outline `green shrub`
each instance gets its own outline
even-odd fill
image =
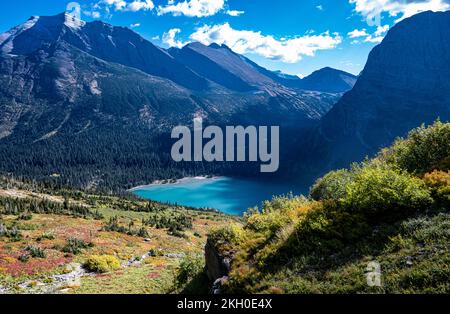
[[[144,226],[143,226],[138,229],[133,228],[134,224],[134,221],[130,221],[127,228],[119,223],[119,219],[116,215],[115,217],[110,217],[109,221],[107,223],[102,229],[104,231],[115,232],[127,234],[133,236],[137,236],[145,238],[149,238],[149,234]]]
[[[37,239],[37,241],[41,241],[45,239],[50,240],[56,239],[55,238],[55,237],[54,233],[50,232],[45,232],[41,234]]]
[[[179,266],[175,281],[176,281],[176,287],[179,288],[184,286],[202,273],[204,272],[204,260],[203,256],[185,256]]]
[[[23,263],[25,263],[29,261],[30,257],[31,256],[27,253],[23,254],[21,254],[18,259]]]
[[[286,196],[279,196],[275,197],[270,201],[265,201],[261,211],[256,208],[250,209],[244,214],[245,224],[245,229],[251,231],[265,234],[268,238],[272,236],[283,228],[288,224],[306,212],[312,203],[302,196],[298,197],[295,197],[291,195]]]
[[[399,139],[389,148],[384,150],[379,154],[379,158],[399,167],[412,173],[423,173],[428,172],[434,169],[445,170],[449,170],[450,142],[450,123],[443,123],[439,121],[428,127],[422,126],[411,131],[406,139]]]
[[[284,250],[288,255],[294,253],[302,255],[307,254],[312,252],[316,253],[336,252],[343,248],[345,244],[355,240],[367,233],[370,229],[363,214],[359,213],[349,212],[343,209],[342,205],[335,202],[327,202],[315,206],[314,210],[311,210],[297,225],[293,234],[286,244]]]
[[[93,243],[88,243],[80,239],[74,238],[68,238],[65,245],[62,249],[62,252],[76,255],[81,253],[83,249],[87,249],[93,247]]]
[[[389,221],[389,217],[395,218],[399,218],[416,211],[425,209],[432,204],[433,201],[430,195],[430,191],[425,185],[423,181],[403,171],[397,170],[390,167],[379,162],[374,162],[353,169],[354,176],[351,182],[347,184],[345,196],[342,202],[345,207],[354,212],[359,212],[371,217],[378,217]]]
[[[9,238],[12,242],[16,242],[20,241],[23,237],[21,233],[16,226],[14,226],[11,228],[7,228],[4,224],[0,222],[0,237],[4,237]]]
[[[208,237],[215,245],[219,247],[223,245],[235,245],[240,243],[244,238],[244,231],[241,226],[235,224],[231,224],[221,228],[213,229],[208,236]]]
[[[352,173],[345,169],[342,170],[332,171],[327,174],[323,177],[317,180],[310,190],[310,196],[315,200],[338,200],[345,196],[346,188],[347,184],[352,180]]]
[[[116,270],[120,268],[121,267],[119,259],[117,257],[110,255],[93,255],[88,258],[84,264],[84,266],[88,271],[100,273],[104,273]]]
[[[44,250],[36,246],[29,245],[31,246],[26,247],[26,249],[25,249],[28,253],[30,257],[37,258],[45,258],[46,256],[46,254]]]

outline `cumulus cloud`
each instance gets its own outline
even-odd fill
[[[376,35],[374,36],[380,36],[386,33],[389,29],[390,28],[389,25],[385,25],[383,26],[378,26],[377,29],[374,34]]]
[[[331,34],[327,32],[317,35],[308,35],[287,39],[277,39],[270,35],[264,35],[259,32],[248,30],[235,30],[227,23],[216,25],[205,25],[199,28],[190,35],[190,41],[197,41],[207,45],[214,43],[226,45],[239,54],[254,53],[266,58],[278,60],[288,63],[294,63],[300,61],[303,56],[314,56],[317,51],[324,50],[333,49],[342,42],[341,37],[336,33]],[[174,39],[180,31],[179,29],[172,29],[164,34],[164,42],[170,46],[181,47],[187,43]]]
[[[189,42],[183,43],[182,41],[178,40],[176,40],[176,35],[181,32],[181,29],[177,28],[173,28],[163,34],[162,39],[163,43],[167,44],[170,47],[174,47],[181,48],[186,44]]]
[[[369,35],[366,30],[367,29],[363,29],[361,30],[356,29],[348,33],[348,35],[350,38],[354,38],[365,37]]]
[[[131,23],[130,28],[135,28],[140,27],[141,24],[139,23],[134,23],[136,24],[132,24]]]
[[[226,14],[234,17],[239,16],[245,13],[245,11],[232,10],[228,10],[227,12],[226,10]]]
[[[203,17],[210,16],[214,15],[223,9],[225,4],[225,0],[186,0],[177,3],[173,0],[169,0],[167,5],[163,6],[159,6],[157,10],[158,15],[168,14],[172,14],[174,16],[178,16],[182,15],[190,17]]]
[[[102,0],[96,5],[98,6],[102,4],[107,6],[107,9],[112,8],[116,11],[129,11],[133,12],[142,11],[140,10],[146,11],[153,10],[155,6],[152,0],[136,0],[129,2],[122,0]]]
[[[101,2],[102,4],[106,4],[107,6],[112,7],[117,11],[121,11],[122,10],[127,6],[127,2],[126,2],[122,0],[102,0]]]
[[[360,38],[364,37],[364,42],[375,43],[380,43],[384,38],[385,33],[389,30],[389,25],[385,25],[383,26],[378,26],[374,33],[373,34],[369,34],[366,29],[364,29],[360,30],[356,29],[352,31],[347,34],[349,38],[355,39],[356,38]],[[358,40],[354,40],[350,43],[355,44],[357,44],[361,42]]]
[[[155,7],[153,2],[150,0],[146,0],[144,1],[134,1],[128,4],[127,6],[127,10],[134,12],[136,12],[142,10],[153,10],[154,6]]]
[[[405,18],[409,17],[418,13],[430,10],[435,11],[444,11],[450,9],[450,0],[349,0],[350,3],[355,5],[355,11],[370,19],[375,19],[383,13],[388,13],[390,16],[399,17],[397,22]]]

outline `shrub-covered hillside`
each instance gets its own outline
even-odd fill
[[[431,126],[418,128],[410,132],[407,138],[397,140],[392,146],[381,151],[377,157],[347,169],[330,172],[312,186],[309,198],[288,196],[275,198],[265,203],[262,210],[253,209],[246,214],[244,224],[235,224],[213,231],[208,238],[221,256],[231,258],[231,268],[227,279],[222,281],[222,292],[231,293],[450,293],[450,256],[449,252],[450,224],[450,124],[437,121]],[[380,267],[380,285],[367,284],[367,271],[378,271],[376,264]]]

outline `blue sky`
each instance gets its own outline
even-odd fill
[[[200,41],[206,44],[213,42],[224,43],[237,52],[244,54],[257,63],[272,70],[280,70],[286,73],[298,75],[306,75],[325,66],[329,66],[357,74],[362,70],[371,49],[382,40],[388,29],[404,18],[425,10],[450,10],[450,0],[202,0],[78,0],[81,10],[81,19],[88,21],[99,19],[111,24],[130,27],[147,39],[162,47],[181,46],[191,41]],[[33,15],[52,15],[63,12],[71,1],[61,0],[13,0],[0,3],[0,32],[6,31],[12,27],[23,22]]]

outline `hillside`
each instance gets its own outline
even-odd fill
[[[178,269],[185,259],[202,256],[206,235],[211,227],[224,225],[237,219],[209,211],[204,211],[143,201],[127,195],[121,196],[112,196],[89,194],[75,190],[61,190],[49,189],[33,183],[24,183],[11,178],[1,177],[0,182],[0,293],[171,293],[179,290],[177,277]]]
[[[245,222],[227,226],[213,231],[209,236],[206,248],[206,264],[209,277],[214,281],[215,292],[228,293],[450,293],[449,245],[450,241],[450,124],[437,122],[428,128],[422,127],[411,131],[406,139],[399,139],[390,147],[381,151],[376,158],[354,165],[349,169],[330,172],[314,184],[308,198],[291,196],[277,197],[265,203],[261,211],[250,209],[244,217]],[[376,271],[380,274],[381,285],[369,286],[366,273]]]

